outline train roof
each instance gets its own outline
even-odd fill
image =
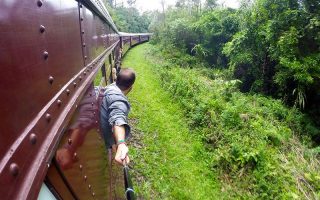
[[[111,17],[104,4],[101,0],[79,0],[79,2],[85,5],[93,11],[103,19],[118,33],[120,33],[119,32]]]
[[[145,36],[143,35],[149,36],[153,34],[151,33],[130,33],[122,32],[118,32],[120,36]]]

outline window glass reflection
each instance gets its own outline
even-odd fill
[[[100,199],[114,199],[115,196],[123,195],[123,176],[121,167],[112,161],[112,149],[106,149],[103,138],[100,132],[99,117],[99,108],[103,97],[104,87],[112,81],[112,72],[109,63],[106,63],[97,74],[92,84],[89,86],[78,105],[75,113],[65,131],[55,155],[57,166],[75,194],[83,199],[92,199],[93,196]]]

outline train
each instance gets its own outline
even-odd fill
[[[0,1],[0,91],[1,95],[0,102],[0,186],[0,196],[1,200],[41,199],[125,199],[123,174],[120,166],[115,164],[112,158],[112,149],[106,147],[99,129],[99,121],[93,121],[97,126],[89,126],[79,134],[74,127],[82,114],[95,120],[99,114],[94,104],[99,96],[99,89],[113,82],[115,73],[121,66],[121,58],[133,46],[149,41],[151,34],[147,33],[127,33],[119,32],[105,6],[101,0],[11,0],[9,1]],[[61,155],[68,163],[64,166],[57,159],[57,155]],[[92,108],[81,114],[83,106],[92,104]],[[77,142],[77,149],[71,146]],[[83,136],[79,141],[77,134]]]

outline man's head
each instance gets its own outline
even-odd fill
[[[134,85],[135,79],[135,73],[133,69],[129,68],[122,68],[117,76],[116,84],[123,92],[127,93],[131,90],[133,83]]]

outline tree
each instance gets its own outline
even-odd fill
[[[131,7],[136,3],[136,0],[127,0],[128,5]]]
[[[206,0],[205,5],[207,8],[211,10],[217,6],[217,3],[216,2],[217,0]]]

